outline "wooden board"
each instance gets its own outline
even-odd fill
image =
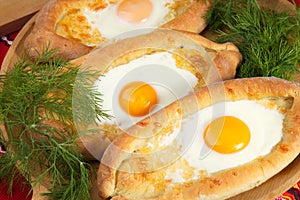
[[[248,191],[229,199],[232,200],[248,199],[265,200],[272,200],[282,194],[290,188],[296,183],[300,180],[300,156],[298,156],[292,163],[279,173],[258,187]],[[34,16],[23,28],[15,39],[6,56],[2,64],[0,73],[4,73],[11,68],[16,61],[20,58],[24,52],[23,42],[28,35],[32,29],[34,22]],[[34,193],[33,200],[38,200],[42,197],[40,197],[38,187],[32,192]],[[92,197],[93,200],[98,200],[96,188],[93,188]],[[42,187],[43,192],[46,189]]]
[[[281,195],[295,184],[300,180],[300,157],[298,154],[298,157],[289,165],[278,174],[273,177],[258,187],[255,188],[246,192],[240,194],[234,197],[229,199],[230,200],[246,200],[250,199],[261,200],[273,200],[277,197]]]
[[[49,0],[0,0],[0,8],[1,12],[0,19],[0,37],[6,34],[10,33],[19,29],[22,28],[25,23]]]

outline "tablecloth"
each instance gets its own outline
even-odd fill
[[[11,195],[8,194],[8,187],[5,180],[0,180],[0,200],[30,200],[32,195],[32,194],[29,193],[31,189],[29,185],[23,185],[19,182],[17,181],[14,183],[13,190]],[[19,32],[17,31],[8,35],[1,37],[0,42],[0,67],[8,50],[11,45],[12,45],[13,41]],[[300,200],[300,181],[297,183],[291,188],[279,197],[274,200]],[[0,146],[0,160],[1,158],[1,154],[3,154],[4,153],[3,148],[2,150]],[[298,0],[294,1],[298,4],[300,4],[300,0]]]
[[[8,194],[8,185],[6,184],[6,180],[0,180],[0,200],[30,200],[31,198],[31,194],[27,195],[30,191],[30,187],[22,184],[21,183],[24,179],[19,180],[21,181],[15,181],[14,183],[13,190],[11,195]],[[18,31],[5,36],[1,37],[0,42],[0,66],[1,66],[5,56],[14,39],[17,35]],[[1,154],[3,154],[4,153],[3,148],[2,150],[0,146],[0,160],[1,158]]]

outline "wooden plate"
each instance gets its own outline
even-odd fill
[[[294,161],[279,173],[258,187],[248,191],[229,199],[232,200],[248,199],[265,200],[273,200],[282,194],[290,188],[296,183],[300,180],[300,155]],[[35,15],[23,28],[19,33],[15,39],[6,56],[2,64],[0,73],[4,73],[8,70],[12,68],[14,63],[22,56],[24,52],[24,48],[23,44],[25,39],[33,28]],[[45,199],[46,198],[39,195],[40,191],[45,191],[48,189],[41,185],[41,188],[35,188],[33,191],[33,195],[32,199],[35,200]],[[99,197],[97,197],[97,189],[93,187],[92,192],[92,200],[99,200]],[[279,4],[272,4],[277,6],[274,7],[286,8],[286,1],[283,7],[277,5]],[[281,0],[277,2],[282,2]]]

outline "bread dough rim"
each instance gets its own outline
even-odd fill
[[[41,50],[51,41],[50,45],[52,49],[53,48],[59,48],[59,55],[64,58],[71,60],[77,58],[90,52],[95,47],[90,47],[79,42],[74,41],[61,36],[55,33],[55,27],[58,19],[65,10],[66,8],[75,3],[79,5],[83,4],[86,0],[82,1],[76,0],[50,0],[39,12],[36,17],[35,22],[33,29],[25,41],[24,44],[25,47],[34,49]],[[204,16],[208,10],[211,4],[209,0],[193,0],[192,4],[182,13],[175,18],[156,28],[166,28],[176,30],[180,30],[193,32],[198,33],[202,31],[206,26],[206,22]],[[30,52],[34,55],[34,50]]]
[[[164,111],[170,116],[178,109],[180,109],[179,104],[184,107],[189,106],[187,115],[201,108],[212,104],[209,94],[213,91],[217,93],[224,89],[225,95],[225,101],[232,101],[246,99],[254,100],[266,97],[280,96],[294,98],[294,102],[292,107],[285,115],[283,127],[283,137],[281,141],[273,147],[271,153],[238,167],[231,169],[221,171],[201,180],[190,183],[184,183],[177,187],[171,187],[168,191],[157,197],[146,199],[156,200],[179,199],[195,199],[201,197],[201,199],[223,199],[228,198],[253,188],[259,185],[279,172],[283,169],[297,157],[300,151],[300,113],[300,86],[299,84],[272,77],[260,77],[256,78],[248,78],[228,80],[223,82],[215,83],[196,92],[197,103],[192,103],[195,97],[192,95],[185,97],[181,100],[174,103],[167,107]],[[109,160],[112,166],[120,166],[121,161],[128,157],[128,154],[125,155],[122,151],[115,151],[116,148],[109,148],[113,145],[127,152],[132,152],[140,145],[142,141],[138,140],[127,134],[122,134],[107,148],[99,168],[98,175],[98,186],[100,196],[107,197],[111,196],[115,199],[129,199],[115,193],[116,179],[117,170],[103,164]],[[151,117],[152,121],[149,126],[156,121],[161,120],[160,112]],[[214,102],[222,101],[223,97],[214,96]],[[129,131],[134,134],[135,127],[132,127]],[[146,120],[144,124],[148,124]]]
[[[206,84],[208,84],[228,79],[234,78],[237,67],[242,60],[242,57],[237,47],[231,43],[218,44],[207,39],[200,35],[186,32],[181,32],[165,29],[158,29],[153,32],[148,34],[122,40],[107,44],[107,46],[95,49],[90,53],[72,61],[72,65],[81,65],[80,71],[89,70],[93,70],[95,75],[96,76],[91,77],[91,82],[96,81],[103,71],[105,71],[106,66],[110,66],[112,61],[120,56],[132,51],[147,48],[161,50],[172,51],[172,49],[191,48],[199,49],[199,55],[201,55],[201,51],[210,51],[210,54],[214,54],[210,58],[214,65],[213,65],[208,69],[203,69],[205,72],[200,73],[203,77]],[[78,140],[81,151],[91,159],[94,157],[98,159],[102,155],[102,151],[92,156],[88,149],[95,146],[92,139],[91,143],[88,135],[82,135]],[[99,134],[99,140],[104,141],[103,137]],[[86,145],[81,141],[81,137],[87,143]],[[95,138],[97,136],[92,135],[91,138]],[[93,148],[91,152],[95,152]],[[210,49],[214,47],[214,50]]]

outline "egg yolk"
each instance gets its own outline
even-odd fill
[[[152,2],[149,0],[124,0],[118,5],[117,9],[117,13],[120,18],[131,23],[140,23],[146,21],[150,16],[152,12],[153,8]]]
[[[143,116],[149,113],[154,106],[158,103],[158,97],[156,92],[153,87],[146,83],[142,82],[132,82],[128,84],[121,90],[119,97],[119,102],[122,109],[126,112],[132,116],[137,117]]]
[[[248,144],[250,140],[250,131],[247,125],[241,120],[235,117],[231,116],[224,116],[215,119],[207,126],[204,132],[204,140],[207,145],[212,149],[219,153],[228,154],[237,152],[245,148]]]

